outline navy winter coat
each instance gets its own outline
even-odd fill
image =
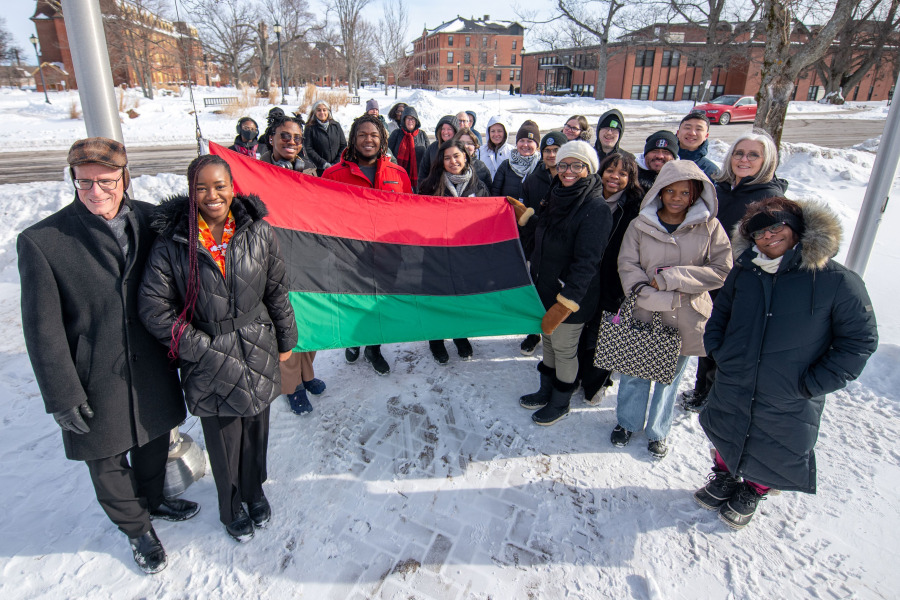
[[[756,255],[750,241],[738,233],[732,240],[735,264],[717,298],[704,334],[704,346],[719,368],[706,407],[700,415],[700,423],[731,472],[753,482],[778,489],[814,493],[816,489],[816,467],[814,450],[826,395],[837,390],[860,375],[867,360],[877,347],[877,328],[871,302],[860,276],[830,259],[839,249],[841,228],[836,216],[824,205],[802,202],[805,230],[798,245],[784,255],[776,274],[768,274],[751,261]]]
[[[680,148],[678,156],[682,160],[689,160],[695,163],[711,180],[715,177],[719,170],[717,166],[710,159],[706,158],[709,143],[708,140],[704,140],[697,150],[688,150],[684,148]],[[721,199],[720,204],[721,207]]]
[[[735,226],[740,222],[746,212],[748,206],[753,202],[773,197],[783,196],[788,188],[788,182],[775,176],[768,182],[752,184],[747,183],[753,178],[748,177],[744,178],[733,187],[727,182],[715,182],[716,195],[719,205],[719,211],[717,217],[727,233],[731,235]]]

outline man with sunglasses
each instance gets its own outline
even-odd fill
[[[23,332],[28,353],[45,406],[61,428],[66,457],[86,463],[99,503],[108,516],[129,539],[135,563],[146,573],[156,573],[167,566],[166,554],[152,526],[151,519],[188,520],[200,510],[196,503],[163,497],[170,431],[185,419],[185,407],[177,375],[164,347],[143,328],[137,314],[137,298],[143,267],[156,234],[150,228],[152,205],[128,198],[129,177],[125,147],[117,141],[96,137],[76,141],[69,151],[68,158],[76,196],[69,205],[20,233],[17,243],[21,288]]]

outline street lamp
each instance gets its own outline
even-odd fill
[[[460,71],[461,63],[459,60],[457,63],[457,90],[459,90]]]
[[[45,96],[45,100],[47,104],[51,104],[47,92],[47,90],[42,70],[42,66],[39,54],[38,53],[38,46],[37,48],[38,38],[33,34],[28,38],[34,47],[39,68],[40,75],[42,86]]]
[[[282,94],[281,103],[282,105],[286,104],[284,78],[280,35],[283,27],[276,21],[273,28],[276,34],[278,51],[279,62],[280,78]]]
[[[519,89],[520,93],[520,97],[522,96],[524,84],[524,62],[525,50],[524,45],[520,51],[521,60],[520,61]]]
[[[208,55],[203,53],[203,58],[205,67],[205,74],[206,86],[210,88],[209,67]]]

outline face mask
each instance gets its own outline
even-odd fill
[[[240,134],[241,137],[244,142],[247,143],[251,142],[257,139],[258,135],[258,132],[254,131],[241,129]]]

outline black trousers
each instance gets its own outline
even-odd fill
[[[717,368],[715,361],[708,357],[698,357],[698,365],[694,390],[698,394],[706,396],[710,391],[716,376]]]
[[[264,498],[262,487],[267,478],[267,451],[269,427],[269,406],[263,411],[252,417],[200,417],[206,445],[217,490],[220,518],[221,522],[227,525],[233,522],[242,511],[242,502],[250,504]]]
[[[136,446],[125,452],[107,458],[84,461],[88,468],[98,501],[106,514],[115,525],[130,538],[138,537],[149,531],[151,527],[149,511],[158,507],[164,499],[163,493],[169,444],[169,433],[156,438],[143,446]]]

